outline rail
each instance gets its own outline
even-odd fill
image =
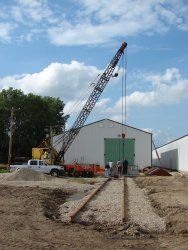
[[[75,217],[83,208],[95,195],[98,191],[102,189],[102,187],[104,187],[106,183],[111,179],[109,178],[105,180],[98,188],[94,190],[82,204],[70,215],[71,219],[71,221],[72,223]]]
[[[107,178],[104,182],[95,189],[93,191],[70,215],[70,220],[71,222],[75,222],[76,221],[76,217],[87,204],[94,198],[96,198],[96,194],[97,196],[101,190],[102,191],[105,186],[113,179],[111,178]],[[126,201],[125,196],[126,198],[125,189],[125,177],[121,177],[123,178],[119,178],[118,181],[121,181],[121,194],[120,192],[121,200],[120,198],[121,205],[120,203],[121,209],[120,214],[121,218],[120,219],[122,225],[125,221],[125,211]]]

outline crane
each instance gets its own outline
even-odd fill
[[[66,133],[64,135],[63,140],[63,144],[57,156],[57,157],[59,161],[63,158],[64,160],[64,156],[66,152],[79,133],[86,120],[94,107],[100,96],[110,79],[113,75],[114,70],[124,51],[127,46],[127,42],[123,42],[121,46],[104,71],[100,77],[94,88],[78,116],[70,130]]]

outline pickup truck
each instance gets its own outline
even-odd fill
[[[24,168],[30,169],[47,174],[50,174],[51,176],[58,177],[60,175],[64,175],[64,168],[63,166],[55,165],[48,165],[45,161],[41,160],[40,160],[30,159],[27,164],[19,165],[10,165],[10,172],[14,172],[16,170]]]

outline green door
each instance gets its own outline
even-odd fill
[[[105,152],[104,156],[105,162],[106,163],[112,160],[115,163],[120,160],[121,161],[126,158],[128,161],[130,166],[131,165],[135,165],[135,139],[127,139],[123,140],[118,138],[107,138],[105,139],[104,140]]]

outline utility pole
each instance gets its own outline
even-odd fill
[[[10,124],[9,139],[9,145],[8,160],[8,169],[10,169],[11,160],[12,156],[12,141],[13,127],[13,121],[14,113],[14,109],[12,106],[11,111],[10,120]]]
[[[161,161],[159,156],[155,145],[153,139],[152,141],[153,145],[158,159],[159,163],[160,167],[161,165]]]
[[[50,126],[50,164],[54,164],[54,153],[52,147],[53,149],[53,126]]]

